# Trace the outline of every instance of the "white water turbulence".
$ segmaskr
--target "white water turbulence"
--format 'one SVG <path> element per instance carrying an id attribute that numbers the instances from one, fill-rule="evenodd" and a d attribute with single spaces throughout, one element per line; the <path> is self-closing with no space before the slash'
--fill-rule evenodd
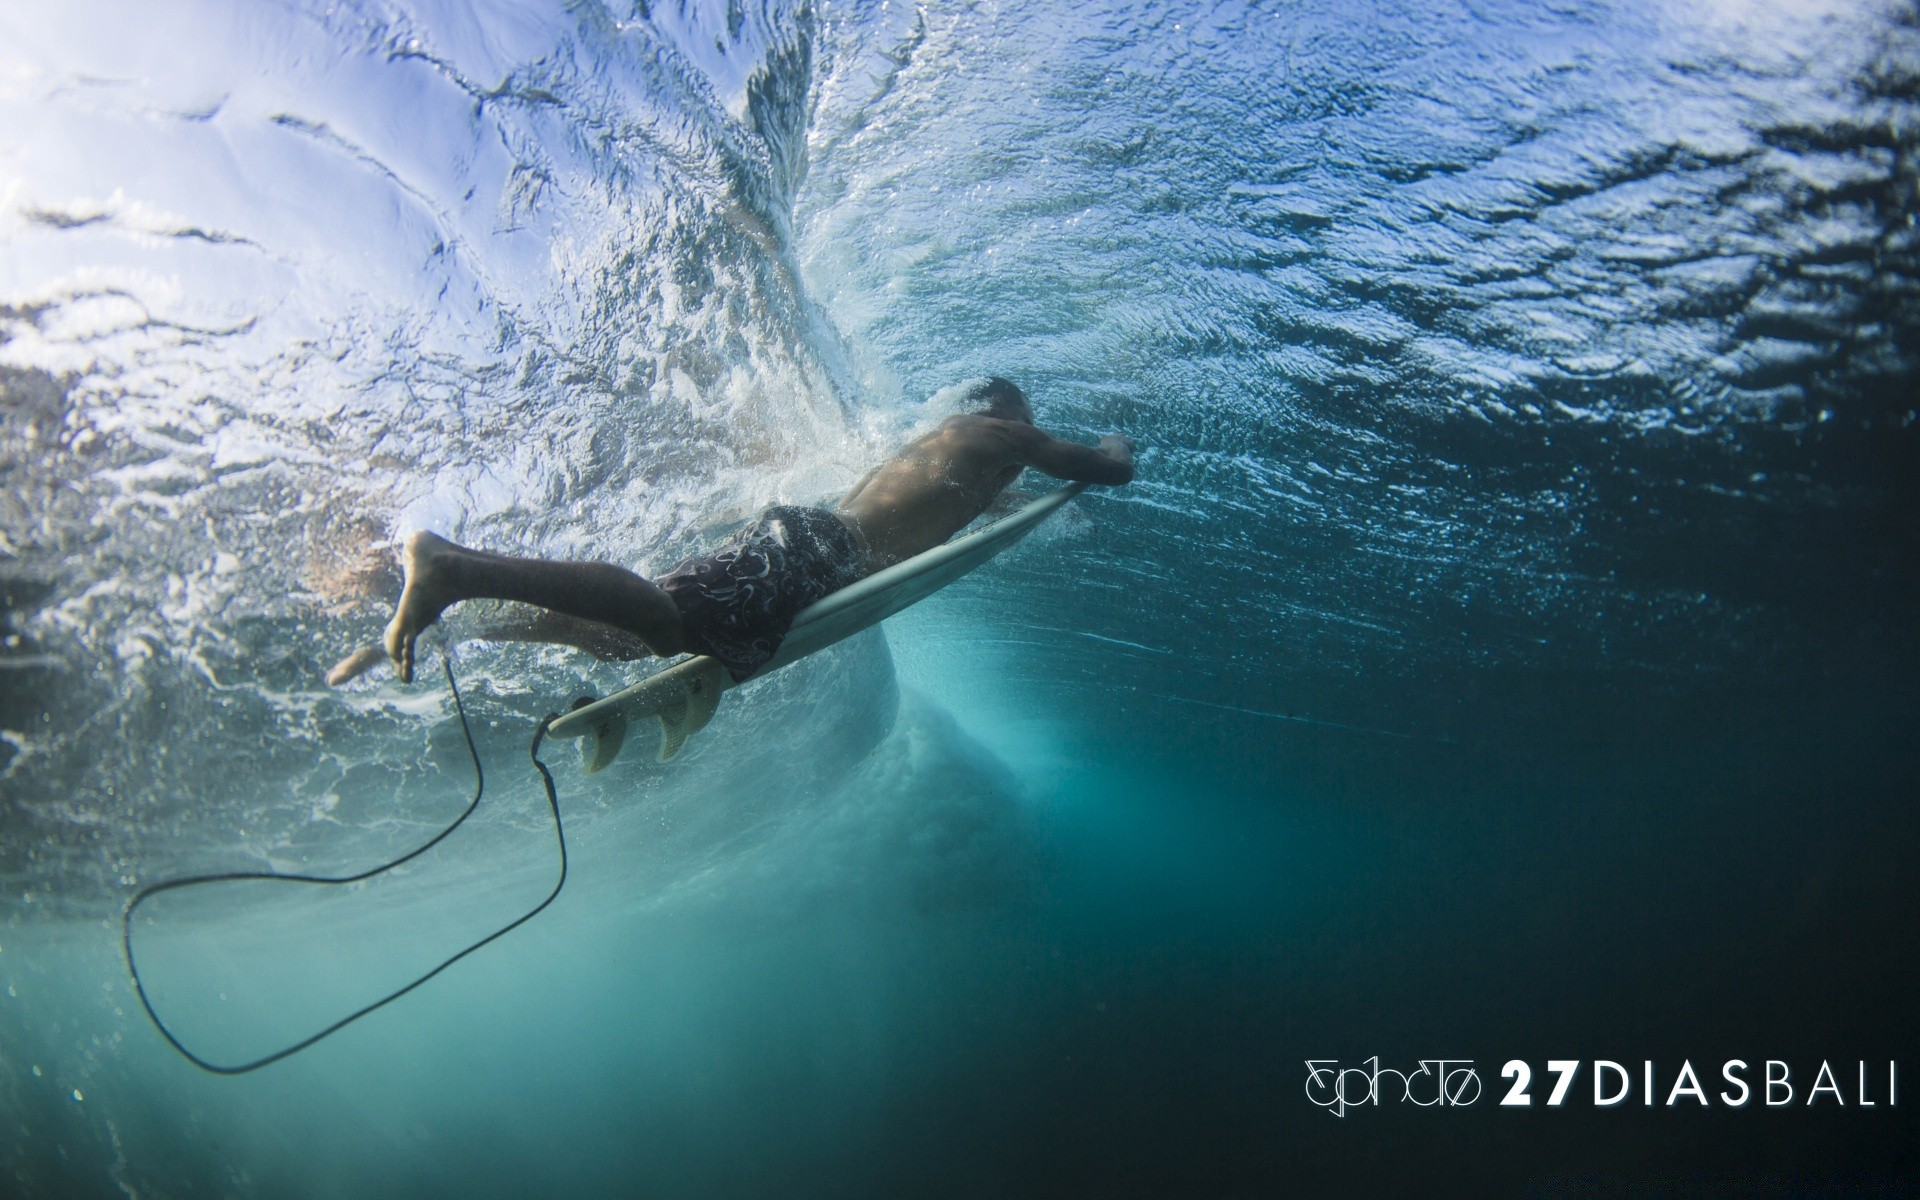
<path id="1" fill-rule="evenodd" d="M 797 285 L 786 229 L 804 141 L 808 45 L 804 27 L 778 11 L 730 29 L 684 20 L 527 19 L 514 14 L 218 4 L 126 12 L 59 6 L 11 16 L 6 338 L 10 587 L 53 590 L 34 604 L 31 631 L 43 660 L 23 670 L 55 700 L 40 728 L 10 720 L 16 769 L 63 781 L 61 799 L 26 811 L 70 835 L 8 844 L 7 866 L 37 903 L 62 904 L 138 868 L 136 846 L 213 852 L 272 862 L 314 837 L 351 859 L 370 819 L 350 806 L 391 800 L 418 768 L 424 695 L 335 701 L 323 695 L 312 662 L 368 636 L 394 593 L 393 538 L 421 526 L 486 546 L 665 567 L 712 529 L 777 497 L 829 492 L 865 458 L 865 438 L 835 381 L 838 346 Z M 596 686 L 525 658 L 487 661 L 504 692 L 553 677 L 553 695 Z"/>
<path id="2" fill-rule="evenodd" d="M 1372 1050 L 1387 1029 L 1472 1037 L 1504 981 L 1437 989 L 1418 973 L 1455 936 L 1532 968 L 1577 941 L 1658 977 L 1812 953 L 1850 979 L 1856 934 L 1842 904 L 1913 843 L 1909 818 L 1864 813 L 1905 761 L 1878 738 L 1911 715 L 1920 289 L 1920 9 L 1898 0 L 1199 3 L 843 0 L 10 0 L 0 11 L 0 878 L 0 1191 L 27 1196 L 1165 1195 L 1325 1191 L 1368 1152 L 1296 1132 L 1296 1054 Z M 206 872 L 354 873 L 420 845 L 461 811 L 477 781 L 438 652 L 451 654 L 487 793 L 473 821 L 401 872 L 341 889 L 248 882 L 156 897 L 135 933 L 153 999 L 186 1045 L 229 1064 L 270 1052 L 391 991 L 538 903 L 558 873 L 554 830 L 526 750 L 538 719 L 650 668 L 485 637 L 504 609 L 463 605 L 423 640 L 418 680 L 323 685 L 326 667 L 379 635 L 399 586 L 395 549 L 418 528 L 490 550 L 665 570 L 775 502 L 828 503 L 981 374 L 1012 376 L 1061 437 L 1127 432 L 1141 445 L 1135 484 L 1087 492 L 1014 551 L 897 620 L 740 690 L 672 763 L 633 753 L 591 777 L 550 743 L 572 872 L 553 908 L 396 1003 L 283 1064 L 232 1081 L 195 1072 L 147 1022 L 120 960 L 120 911 L 140 886 Z M 1485 1147 L 1436 1124 L 1407 1161 Z M 1731 770 L 1776 808 L 1712 809 Z M 1808 997 L 1795 1029 L 1843 1018 Z M 1434 996 L 1415 1018 L 1383 998 Z"/>
<path id="3" fill-rule="evenodd" d="M 430 657 L 417 684 L 324 689 L 318 667 L 377 635 L 398 586 L 393 547 L 413 527 L 515 552 L 666 567 L 773 500 L 833 496 L 912 415 L 862 410 L 834 327 L 806 297 L 792 250 L 791 200 L 804 172 L 815 20 L 788 7 L 741 13 L 218 4 L 37 7 L 5 14 L 6 137 L 0 359 L 6 393 L 4 555 L 8 618 L 5 873 L 9 919 L 92 939 L 136 884 L 207 871 L 354 872 L 418 844 L 457 813 L 474 780 L 451 703 Z M 353 895 L 260 883 L 159 897 L 143 952 L 153 993 L 195 1050 L 227 1063 L 264 1053 L 387 991 L 529 905 L 551 884 L 556 861 L 524 748 L 540 712 L 627 682 L 634 668 L 555 649 L 478 648 L 455 656 L 495 799 L 435 856 Z M 629 909 L 728 869 L 772 827 L 828 803 L 894 724 L 897 697 L 884 639 L 870 634 L 757 688 L 668 772 L 636 755 L 594 781 L 565 770 L 575 858 L 617 864 L 617 877 L 576 866 L 573 887 Z M 61 1069 L 74 1093 L 102 1092 L 138 1010 L 117 986 L 70 1020 L 107 1019 L 112 1035 Z M 18 1144 L 12 1169 L 30 1187 L 48 1145 Z M 34 1078 L 10 1051 L 7 1083 L 23 1106 Z M 448 621 L 454 646 L 487 626 L 484 612 Z M 895 736 L 959 737 L 930 716 Z M 1007 793 L 995 776 L 983 790 L 989 825 Z"/>

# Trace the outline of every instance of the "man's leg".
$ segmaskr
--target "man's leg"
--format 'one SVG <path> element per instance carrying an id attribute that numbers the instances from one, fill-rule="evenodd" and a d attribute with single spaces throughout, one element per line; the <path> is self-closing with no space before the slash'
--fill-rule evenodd
<path id="1" fill-rule="evenodd" d="M 538 610 L 535 614 L 495 622 L 477 630 L 475 637 L 487 641 L 556 644 L 580 649 L 603 661 L 632 661 L 652 656 L 652 650 L 642 639 L 622 629 L 545 610 Z M 330 686 L 340 686 L 389 659 L 384 646 L 372 643 L 339 661 L 327 674 L 326 681 Z"/>
<path id="2" fill-rule="evenodd" d="M 550 610 L 540 610 L 486 625 L 477 631 L 477 637 L 488 641 L 554 644 L 569 646 L 583 651 L 603 661 L 630 661 L 654 656 L 651 647 L 642 639 L 631 632 L 602 623 L 569 616 Z"/>
<path id="3" fill-rule="evenodd" d="M 510 557 L 464 548 L 425 531 L 410 536 L 402 556 L 406 579 L 398 606 L 385 634 L 385 647 L 403 681 L 412 680 L 415 638 L 450 605 L 469 599 L 499 599 L 531 604 L 565 616 L 607 625 L 637 637 L 656 655 L 672 655 L 684 649 L 685 638 L 677 608 L 662 589 L 631 571 L 604 563 L 563 562 Z"/>

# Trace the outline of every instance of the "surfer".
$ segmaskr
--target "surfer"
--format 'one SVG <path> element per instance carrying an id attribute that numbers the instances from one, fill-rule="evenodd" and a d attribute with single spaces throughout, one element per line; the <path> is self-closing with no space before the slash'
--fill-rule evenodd
<path id="1" fill-rule="evenodd" d="M 1035 426 L 1027 398 L 1015 384 L 996 377 L 975 384 L 965 396 L 973 411 L 950 417 L 867 474 L 833 509 L 775 505 L 713 554 L 685 561 L 654 581 L 611 564 L 517 558 L 471 549 L 424 531 L 413 533 L 403 549 L 404 585 L 382 646 L 368 646 L 336 664 L 326 680 L 340 685 L 390 657 L 402 681 L 412 681 L 416 637 L 455 602 L 484 598 L 522 602 L 544 610 L 531 622 L 486 631 L 495 638 L 568 643 L 609 659 L 692 652 L 716 657 L 737 680 L 745 679 L 772 656 L 796 615 L 808 605 L 866 575 L 941 544 L 987 509 L 1026 467 L 1067 480 L 1121 486 L 1133 478 L 1132 442 L 1110 434 L 1093 447 L 1056 438 Z"/>

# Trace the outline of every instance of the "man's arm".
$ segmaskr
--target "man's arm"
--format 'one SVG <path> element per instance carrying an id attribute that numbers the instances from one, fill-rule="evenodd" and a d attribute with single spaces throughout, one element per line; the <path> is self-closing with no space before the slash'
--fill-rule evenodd
<path id="1" fill-rule="evenodd" d="M 1123 486 L 1131 481 L 1134 472 L 1131 440 L 1122 435 L 1104 436 L 1096 447 L 1061 440 L 1029 424 L 996 420 L 1016 462 L 1055 477 L 1072 481 Z"/>

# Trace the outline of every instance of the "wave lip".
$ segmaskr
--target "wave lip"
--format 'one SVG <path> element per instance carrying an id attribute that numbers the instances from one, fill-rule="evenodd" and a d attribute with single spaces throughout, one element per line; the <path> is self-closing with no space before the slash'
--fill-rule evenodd
<path id="1" fill-rule="evenodd" d="M 267 8 L 210 1 L 163 13 L 111 5 L 57 6 L 11 14 L 0 55 L 10 172 L 0 205 L 0 560 L 10 692 L 0 710 L 0 798 L 10 819 L 0 872 L 27 911 L 108 903 L 126 881 L 240 856 L 241 865 L 372 853 L 416 822 L 379 815 L 439 786 L 432 700 L 327 696 L 316 684 L 327 663 L 376 633 L 394 593 L 393 544 L 416 526 L 503 551 L 664 566 L 773 499 L 811 498 L 851 480 L 870 447 L 853 423 L 838 337 L 801 288 L 789 245 L 789 205 L 804 173 L 814 18 L 805 4 L 723 13 L 698 6 L 643 6 L 627 20 L 590 5 L 542 15 L 355 3 Z M 535 692 L 583 671 L 566 659 L 507 657 L 529 675 L 495 682 L 536 710 Z"/>

